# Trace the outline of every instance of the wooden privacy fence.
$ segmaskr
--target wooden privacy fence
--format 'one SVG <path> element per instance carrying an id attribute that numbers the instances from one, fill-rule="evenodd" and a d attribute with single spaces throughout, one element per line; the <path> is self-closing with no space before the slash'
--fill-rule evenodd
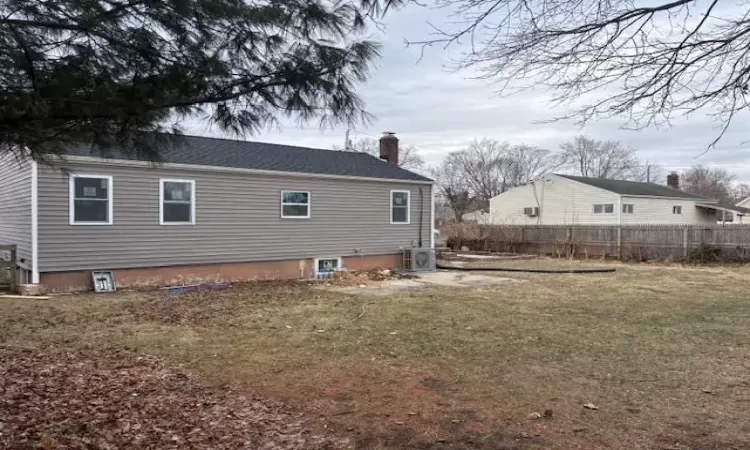
<path id="1" fill-rule="evenodd" d="M 472 250 L 481 251 L 544 254 L 564 256 L 612 257 L 637 260 L 678 258 L 744 260 L 750 259 L 750 225 L 628 225 L 618 226 L 600 225 L 550 226 L 502 226 L 489 225 L 477 227 L 473 232 L 459 236 L 447 236 L 449 245 L 455 248 L 466 246 Z"/>
<path id="2" fill-rule="evenodd" d="M 8 290 L 11 292 L 16 292 L 17 282 L 16 255 L 16 245 L 0 245 L 0 290 Z"/>

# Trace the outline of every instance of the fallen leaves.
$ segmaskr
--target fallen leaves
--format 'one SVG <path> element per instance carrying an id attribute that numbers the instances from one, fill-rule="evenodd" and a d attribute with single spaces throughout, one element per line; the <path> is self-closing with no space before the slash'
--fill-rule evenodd
<path id="1" fill-rule="evenodd" d="M 331 437 L 314 435 L 305 429 L 305 418 L 285 405 L 260 398 L 244 396 L 226 387 L 207 387 L 185 374 L 164 368 L 158 359 L 120 351 L 86 357 L 72 353 L 0 348 L 0 414 L 3 424 L 0 436 L 0 448 L 26 449 L 157 448 L 300 450 L 343 448 L 345 443 Z"/>

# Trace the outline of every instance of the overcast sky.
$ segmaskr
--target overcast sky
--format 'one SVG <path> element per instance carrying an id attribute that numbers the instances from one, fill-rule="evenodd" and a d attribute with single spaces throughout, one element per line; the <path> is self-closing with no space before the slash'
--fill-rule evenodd
<path id="1" fill-rule="evenodd" d="M 377 117 L 372 125 L 354 130 L 354 137 L 378 137 L 384 131 L 395 131 L 403 144 L 416 146 L 430 165 L 438 164 L 448 152 L 463 148 L 474 138 L 489 137 L 512 143 L 524 143 L 554 150 L 564 141 L 582 133 L 598 139 L 613 139 L 622 141 L 636 149 L 641 160 L 662 166 L 666 171 L 683 170 L 696 163 L 725 168 L 737 174 L 739 180 L 750 182 L 750 144 L 744 142 L 748 136 L 743 131 L 750 123 L 746 116 L 736 120 L 734 126 L 717 147 L 702 155 L 708 145 L 718 133 L 717 124 L 703 113 L 674 123 L 671 128 L 634 131 L 621 129 L 622 122 L 613 121 L 589 123 L 583 129 L 570 122 L 541 123 L 566 112 L 551 109 L 549 94 L 544 91 L 523 93 L 501 98 L 491 84 L 472 78 L 472 72 L 452 73 L 444 67 L 461 51 L 459 47 L 427 49 L 420 61 L 420 47 L 406 48 L 404 39 L 423 39 L 431 33 L 428 23 L 444 24 L 450 22 L 449 11 L 413 6 L 389 13 L 383 31 L 373 30 L 372 38 L 383 43 L 383 56 L 369 81 L 357 90 L 367 104 L 367 110 Z M 302 128 L 289 122 L 279 130 L 273 130 L 250 138 L 255 140 L 321 148 L 343 146 L 345 127 L 321 131 L 315 122 Z M 188 133 L 224 137 L 221 132 L 198 121 L 192 121 L 184 125 Z"/>

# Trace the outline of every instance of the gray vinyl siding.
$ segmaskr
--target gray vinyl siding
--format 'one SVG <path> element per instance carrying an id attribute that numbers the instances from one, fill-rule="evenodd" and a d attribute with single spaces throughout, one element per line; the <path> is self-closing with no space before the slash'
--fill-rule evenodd
<path id="1" fill-rule="evenodd" d="M 39 181 L 39 271 L 43 272 L 105 268 L 109 269 L 194 264 L 239 262 L 339 256 L 391 254 L 419 239 L 419 221 L 420 187 L 422 191 L 422 242 L 425 247 L 430 245 L 430 186 L 407 183 L 294 177 L 227 172 L 192 171 L 158 167 L 133 167 L 84 164 L 69 165 L 65 168 L 73 173 L 113 176 L 113 225 L 69 225 L 69 186 L 68 173 L 40 167 Z M 160 178 L 195 180 L 196 225 L 159 225 L 159 182 Z M 281 219 L 279 194 L 283 190 L 309 191 L 311 196 L 311 219 Z M 409 190 L 411 197 L 410 225 L 390 225 L 390 190 Z"/>
<path id="2" fill-rule="evenodd" d="M 31 238 L 31 164 L 25 161 L 19 161 L 9 154 L 0 155 L 0 245 L 17 245 L 17 256 L 19 265 L 30 270 L 32 265 Z"/>

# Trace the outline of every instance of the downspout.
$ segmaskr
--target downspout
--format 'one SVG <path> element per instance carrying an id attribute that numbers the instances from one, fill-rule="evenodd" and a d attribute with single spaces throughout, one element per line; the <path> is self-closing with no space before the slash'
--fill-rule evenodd
<path id="1" fill-rule="evenodd" d="M 419 208 L 419 213 L 418 236 L 418 248 L 423 248 L 423 227 L 424 205 L 424 199 L 423 188 L 420 187 L 419 190 L 420 201 Z"/>
<path id="2" fill-rule="evenodd" d="M 435 248 L 435 190 L 435 186 L 433 183 L 430 187 L 431 191 L 431 201 L 430 224 L 430 248 L 434 250 Z"/>
<path id="3" fill-rule="evenodd" d="M 40 280 L 40 276 L 38 266 L 39 261 L 38 252 L 38 165 L 37 161 L 32 160 L 31 165 L 31 247 L 32 269 L 32 284 L 39 284 Z"/>
<path id="4" fill-rule="evenodd" d="M 617 206 L 617 225 L 620 226 L 622 225 L 622 195 L 618 195 Z"/>
<path id="5" fill-rule="evenodd" d="M 620 260 L 623 256 L 622 247 L 622 195 L 618 195 L 617 206 L 617 219 L 616 240 L 616 244 L 617 256 Z"/>

